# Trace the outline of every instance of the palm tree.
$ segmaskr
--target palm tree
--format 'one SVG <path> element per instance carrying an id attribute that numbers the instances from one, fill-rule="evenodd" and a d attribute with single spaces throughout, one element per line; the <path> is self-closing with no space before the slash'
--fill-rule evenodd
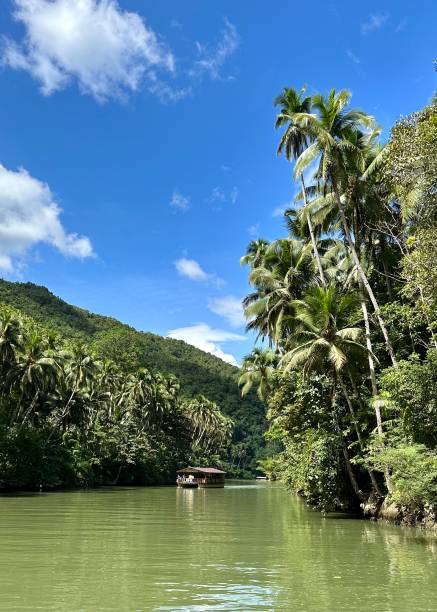
<path id="1" fill-rule="evenodd" d="M 233 422 L 231 418 L 221 413 L 216 404 L 208 399 L 203 395 L 199 395 L 185 404 L 184 408 L 187 415 L 192 424 L 193 430 L 193 443 L 195 448 L 201 448 L 208 450 L 225 444 L 231 438 L 233 427 Z"/>
<path id="2" fill-rule="evenodd" d="M 19 393 L 19 399 L 15 410 L 13 414 L 11 423 L 18 422 L 23 423 L 29 418 L 37 403 L 39 398 L 50 389 L 54 387 L 59 369 L 59 365 L 56 360 L 46 349 L 47 347 L 45 339 L 36 332 L 31 332 L 29 336 L 25 338 L 22 349 L 15 364 L 9 373 L 9 379 L 11 383 L 11 387 L 17 389 Z M 29 404 L 24 411 L 24 404 Z"/>
<path id="3" fill-rule="evenodd" d="M 243 396 L 247 395 L 253 386 L 257 385 L 257 394 L 260 400 L 265 402 L 271 390 L 270 383 L 271 378 L 275 370 L 278 360 L 277 354 L 271 349 L 263 350 L 259 348 L 254 348 L 251 354 L 247 355 L 243 360 L 241 370 L 241 374 L 238 381 L 239 386 L 242 387 L 241 394 Z"/>
<path id="4" fill-rule="evenodd" d="M 334 285 L 324 287 L 315 287 L 309 290 L 301 300 L 295 301 L 295 318 L 297 323 L 296 330 L 287 341 L 285 353 L 280 362 L 280 366 L 286 371 L 293 368 L 303 367 L 304 374 L 316 369 L 326 370 L 331 374 L 334 389 L 333 400 L 335 400 L 335 388 L 339 385 L 346 401 L 360 446 L 364 448 L 360 427 L 350 398 L 342 374 L 348 363 L 366 352 L 366 347 L 359 342 L 362 330 L 359 326 L 350 326 L 351 319 L 357 315 L 358 299 L 355 293 L 339 294 Z M 358 497 L 362 497 L 351 468 L 346 446 L 343 446 L 343 453 L 352 486 Z M 373 472 L 369 471 L 373 487 L 378 494 L 379 489 Z M 340 431 L 337 414 L 334 410 L 334 418 L 336 429 Z"/>
<path id="5" fill-rule="evenodd" d="M 275 127 L 279 128 L 285 125 L 286 127 L 277 149 L 277 154 L 285 153 L 286 159 L 290 161 L 292 159 L 296 160 L 308 146 L 310 134 L 300 123 L 295 121 L 296 113 L 298 115 L 311 113 L 312 103 L 312 98 L 304 95 L 307 87 L 303 87 L 299 92 L 292 88 L 284 88 L 283 93 L 276 97 L 274 104 L 281 107 L 280 112 L 277 116 L 276 120 Z M 302 170 L 300 173 L 300 180 L 302 188 L 302 194 L 304 202 L 304 213 L 310 236 L 313 250 L 321 282 L 324 286 L 326 283 L 317 243 L 314 232 L 307 200 L 307 192 Z"/>
<path id="6" fill-rule="evenodd" d="M 302 152 L 296 162 L 294 172 L 296 179 L 313 162 L 318 160 L 318 169 L 315 176 L 324 186 L 325 191 L 331 189 L 333 194 L 346 239 L 362 283 L 370 299 L 385 341 L 387 349 L 393 364 L 396 365 L 396 358 L 378 302 L 359 258 L 347 216 L 347 208 L 351 203 L 348 198 L 348 188 L 351 180 L 358 181 L 365 170 L 365 149 L 361 146 L 364 140 L 372 140 L 378 132 L 372 117 L 359 110 L 346 110 L 352 94 L 345 90 L 337 92 L 333 88 L 327 97 L 317 95 L 312 97 L 312 109 L 317 112 L 296 113 L 293 118 L 307 134 L 309 145 Z M 360 168 L 362 173 L 351 172 L 355 168 Z M 370 127 L 370 138 L 367 131 Z"/>
<path id="7" fill-rule="evenodd" d="M 277 343 L 288 332 L 292 318 L 291 302 L 301 296 L 303 291 L 314 283 L 314 267 L 308 246 L 300 240 L 274 240 L 266 249 L 261 263 L 256 267 L 252 268 L 248 281 L 255 287 L 255 291 L 248 295 L 243 301 L 245 315 L 248 320 L 247 329 L 258 331 L 260 337 L 268 337 L 269 341 Z"/>
<path id="8" fill-rule="evenodd" d="M 1 363 L 10 367 L 14 362 L 16 357 L 16 353 L 20 346 L 22 338 L 21 331 L 22 326 L 20 320 L 7 311 L 2 311 L 0 314 L 0 363 Z"/>
<path id="9" fill-rule="evenodd" d="M 269 243 L 263 239 L 257 239 L 250 242 L 246 250 L 246 254 L 240 259 L 240 265 L 246 265 L 250 264 L 252 268 L 253 267 L 257 267 L 261 264 L 267 248 Z"/>

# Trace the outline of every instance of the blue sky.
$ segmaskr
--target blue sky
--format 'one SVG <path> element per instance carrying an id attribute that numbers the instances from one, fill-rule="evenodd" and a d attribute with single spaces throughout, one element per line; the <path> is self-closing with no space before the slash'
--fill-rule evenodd
<path id="1" fill-rule="evenodd" d="M 284 86 L 308 84 L 309 91 L 348 87 L 353 93 L 353 104 L 374 114 L 387 133 L 394 120 L 427 104 L 437 84 L 432 62 L 436 54 L 437 5 L 434 0 L 424 0 L 413 4 L 405 0 L 357 3 L 343 1 L 302 3 L 285 0 L 276 6 L 262 0 L 209 2 L 198 0 L 151 2 L 143 0 L 2 0 L 0 7 L 1 55 L 0 82 L 0 272 L 5 278 L 43 284 L 65 300 L 98 313 L 110 315 L 143 330 L 179 337 L 235 362 L 251 349 L 252 339 L 245 336 L 239 301 L 247 291 L 247 271 L 238 264 L 251 237 L 277 238 L 283 231 L 281 215 L 276 214 L 294 195 L 290 168 L 284 160 L 276 159 L 273 98 Z"/>

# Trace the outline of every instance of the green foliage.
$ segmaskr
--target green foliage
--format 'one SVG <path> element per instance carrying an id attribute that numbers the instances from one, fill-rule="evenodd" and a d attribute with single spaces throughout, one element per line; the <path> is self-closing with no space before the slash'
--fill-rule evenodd
<path id="1" fill-rule="evenodd" d="M 286 443 L 286 448 L 281 457 L 281 467 L 279 472 L 283 481 L 295 491 L 303 495 L 308 502 L 321 510 L 325 512 L 343 508 L 347 505 L 347 496 L 344 490 L 344 476 L 341 463 L 338 437 L 329 432 L 322 429 L 308 429 L 299 436 L 291 439 Z"/>
<path id="2" fill-rule="evenodd" d="M 431 448 L 437 447 L 437 349 L 430 349 L 422 362 L 417 355 L 412 355 L 410 359 L 400 362 L 398 368 L 390 368 L 384 371 L 381 378 L 381 386 L 390 399 L 390 411 L 399 421 L 405 434 L 413 441 L 420 444 L 424 444 Z"/>
<path id="3" fill-rule="evenodd" d="M 437 453 L 428 449 L 425 445 L 404 443 L 376 450 L 369 455 L 369 462 L 377 469 L 382 471 L 388 469 L 391 474 L 392 489 L 388 499 L 400 506 L 406 506 L 409 511 L 414 511 L 426 504 L 437 504 Z"/>
<path id="4" fill-rule="evenodd" d="M 28 317 L 22 317 L 10 307 L 0 307 L 0 488 L 27 488 L 113 484 L 143 484 L 173 482 L 176 469 L 183 464 L 200 460 L 205 463 L 224 464 L 229 454 L 234 423 L 230 417 L 223 414 L 215 403 L 202 396 L 188 401 L 181 395 L 179 382 L 174 376 L 157 373 L 143 367 L 128 373 L 107 358 L 103 360 L 84 343 L 56 338 Z"/>
<path id="5" fill-rule="evenodd" d="M 181 341 L 140 332 L 111 318 L 92 314 L 85 310 L 69 305 L 49 292 L 46 288 L 29 283 L 16 283 L 0 280 L 0 302 L 8 305 L 22 318 L 28 316 L 28 326 L 42 326 L 45 334 L 55 334 L 64 341 L 83 342 L 98 360 L 108 359 L 116 363 L 118 368 L 128 373 L 134 373 L 142 368 L 176 376 L 181 386 L 181 398 L 192 398 L 201 394 L 219 406 L 223 413 L 231 418 L 235 424 L 233 442 L 240 448 L 243 443 L 246 451 L 227 464 L 230 474 L 249 476 L 255 472 L 257 459 L 264 451 L 264 440 L 265 420 L 263 407 L 253 391 L 242 399 L 239 394 L 237 379 L 239 374 L 238 369 L 211 355 Z"/>
<path id="6" fill-rule="evenodd" d="M 269 341 L 269 354 L 276 356 L 266 367 L 267 352 L 256 349 L 244 364 L 241 380 L 244 391 L 256 384 L 260 397 L 267 403 L 270 426 L 265 436 L 270 442 L 283 446 L 259 466 L 272 471 L 311 503 L 324 510 L 358 504 L 377 511 L 385 496 L 393 502 L 415 510 L 436 502 L 437 394 L 437 191 L 437 102 L 397 123 L 386 146 L 379 141 L 380 130 L 371 116 L 349 106 L 351 94 L 345 90 L 307 96 L 304 89 L 285 88 L 275 101 L 280 108 L 275 127 L 283 129 L 278 149 L 294 166 L 294 176 L 299 192 L 295 200 L 303 205 L 284 214 L 289 236 L 269 242 L 261 239 L 250 244 L 241 262 L 250 267 L 249 281 L 253 289 L 244 301 L 248 327 Z"/>

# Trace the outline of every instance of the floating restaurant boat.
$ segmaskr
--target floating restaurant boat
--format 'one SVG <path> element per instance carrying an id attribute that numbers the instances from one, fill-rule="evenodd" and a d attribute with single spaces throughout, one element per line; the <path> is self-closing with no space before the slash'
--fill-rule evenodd
<path id="1" fill-rule="evenodd" d="M 216 468 L 208 467 L 188 467 L 177 471 L 178 474 L 176 482 L 177 486 L 181 488 L 223 488 L 225 484 L 225 472 Z"/>

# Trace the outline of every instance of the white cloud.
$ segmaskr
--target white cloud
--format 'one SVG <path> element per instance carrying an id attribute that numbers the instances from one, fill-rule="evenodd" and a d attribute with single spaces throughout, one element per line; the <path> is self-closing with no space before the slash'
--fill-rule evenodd
<path id="1" fill-rule="evenodd" d="M 233 365 L 238 365 L 234 355 L 224 352 L 221 346 L 222 342 L 235 341 L 242 341 L 246 338 L 241 335 L 223 330 L 215 329 L 204 323 L 200 323 L 195 325 L 174 329 L 169 331 L 166 337 L 182 340 L 204 351 L 212 354 Z"/>
<path id="2" fill-rule="evenodd" d="M 226 297 L 213 298 L 209 300 L 208 307 L 212 312 L 226 319 L 231 326 L 235 327 L 239 327 L 245 324 L 245 320 L 242 303 L 241 299 L 234 296 L 224 296 Z"/>
<path id="3" fill-rule="evenodd" d="M 171 206 L 181 211 L 185 211 L 189 210 L 190 206 L 190 198 L 181 194 L 181 193 L 174 189 L 170 203 Z"/>
<path id="4" fill-rule="evenodd" d="M 200 265 L 196 260 L 184 258 L 180 258 L 175 262 L 175 266 L 180 275 L 184 276 L 192 280 L 197 281 L 201 281 L 203 282 L 209 280 L 210 275 L 205 272 Z"/>
<path id="5" fill-rule="evenodd" d="M 212 204 L 220 204 L 225 202 L 229 202 L 235 205 L 239 195 L 239 189 L 235 186 L 228 192 L 219 187 L 214 187 L 212 190 L 210 195 L 207 199 L 208 202 Z M 218 210 L 222 210 L 219 207 Z"/>
<path id="6" fill-rule="evenodd" d="M 6 272 L 12 272 L 17 265 L 16 259 L 25 255 L 27 251 L 37 244 L 43 242 L 52 245 L 64 255 L 82 259 L 93 255 L 92 245 L 88 238 L 67 233 L 61 224 L 60 217 L 61 210 L 56 202 L 48 185 L 32 177 L 26 170 L 22 169 L 15 172 L 7 169 L 0 164 L 0 269 Z"/>
<path id="7" fill-rule="evenodd" d="M 390 15 L 387 11 L 383 13 L 375 13 L 370 15 L 367 21 L 362 24 L 361 29 L 362 34 L 366 34 L 372 31 L 382 28 L 388 20 Z"/>
<path id="8" fill-rule="evenodd" d="M 152 84 L 157 82 L 156 71 L 161 69 L 173 73 L 175 62 L 174 57 L 168 48 L 162 43 L 157 35 L 138 14 L 122 10 L 116 0 L 14 0 L 14 17 L 25 27 L 25 35 L 20 44 L 7 39 L 3 62 L 13 68 L 26 70 L 39 82 L 44 95 L 49 95 L 68 86 L 71 82 L 76 81 L 83 93 L 89 94 L 102 101 L 110 97 L 120 97 L 131 91 L 136 91 L 145 79 L 151 80 Z"/>
<path id="9" fill-rule="evenodd" d="M 214 284 L 218 287 L 222 287 L 226 282 L 215 274 L 207 273 L 196 260 L 183 257 L 175 261 L 175 266 L 179 274 L 188 278 L 191 280 L 199 282 L 209 282 Z"/>
<path id="10" fill-rule="evenodd" d="M 195 62 L 193 67 L 189 72 L 191 76 L 202 78 L 205 74 L 214 80 L 222 79 L 221 70 L 227 60 L 237 49 L 239 45 L 239 36 L 236 28 L 229 20 L 225 19 L 223 28 L 221 34 L 221 38 L 214 48 L 202 44 L 197 41 L 196 45 L 200 58 Z"/>
<path id="11" fill-rule="evenodd" d="M 348 56 L 350 60 L 356 64 L 360 64 L 360 60 L 350 49 L 346 50 L 346 55 Z"/>
<path id="12" fill-rule="evenodd" d="M 211 194 L 208 199 L 208 201 L 212 203 L 223 202 L 226 200 L 226 196 L 224 192 L 221 188 L 215 186 L 212 190 Z"/>
<path id="13" fill-rule="evenodd" d="M 248 231 L 249 235 L 253 237 L 257 237 L 259 233 L 260 225 L 261 224 L 257 223 L 250 226 L 249 225 Z"/>

